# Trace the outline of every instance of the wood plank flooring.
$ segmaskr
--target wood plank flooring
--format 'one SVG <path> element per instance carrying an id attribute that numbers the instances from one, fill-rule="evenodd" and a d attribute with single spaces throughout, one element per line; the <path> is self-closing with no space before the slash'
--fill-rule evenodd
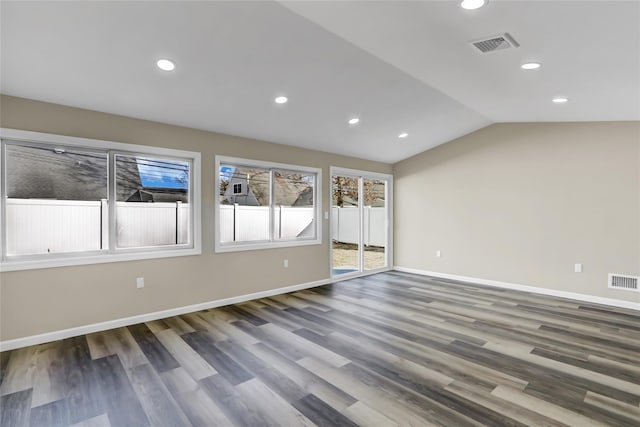
<path id="1" fill-rule="evenodd" d="M 1 353 L 0 406 L 2 426 L 359 426 L 640 426 L 640 313 L 556 298 L 394 272 L 390 272 L 237 305 L 218 308 Z"/>

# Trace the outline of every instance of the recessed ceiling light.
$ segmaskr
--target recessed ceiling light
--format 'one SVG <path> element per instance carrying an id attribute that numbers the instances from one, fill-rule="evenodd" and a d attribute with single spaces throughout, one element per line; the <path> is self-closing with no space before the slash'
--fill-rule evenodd
<path id="1" fill-rule="evenodd" d="M 568 98 L 564 97 L 556 97 L 552 99 L 552 102 L 557 104 L 561 104 L 566 103 L 568 102 Z"/>
<path id="2" fill-rule="evenodd" d="M 359 123 L 360 119 L 356 117 L 349 119 L 348 122 L 350 125 L 354 125 L 358 123 Z"/>
<path id="3" fill-rule="evenodd" d="M 285 96 L 279 96 L 274 99 L 275 103 L 280 104 L 284 104 L 288 102 L 288 98 Z"/>
<path id="4" fill-rule="evenodd" d="M 521 68 L 525 70 L 532 70 L 539 69 L 541 66 L 541 64 L 536 62 L 529 62 L 521 65 Z"/>
<path id="5" fill-rule="evenodd" d="M 402 134 L 401 132 L 398 136 L 398 138 L 404 138 L 408 137 L 408 133 L 404 132 Z"/>
<path id="6" fill-rule="evenodd" d="M 480 8 L 486 5 L 487 1 L 488 0 L 463 0 L 460 5 L 463 8 L 468 10 L 472 10 Z"/>
<path id="7" fill-rule="evenodd" d="M 157 65 L 161 70 L 168 71 L 173 71 L 175 68 L 175 63 L 168 59 L 161 59 L 157 61 Z"/>

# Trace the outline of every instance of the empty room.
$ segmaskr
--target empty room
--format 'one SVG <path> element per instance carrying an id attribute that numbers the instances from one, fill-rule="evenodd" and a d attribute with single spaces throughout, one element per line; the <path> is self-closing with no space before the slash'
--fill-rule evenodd
<path id="1" fill-rule="evenodd" d="M 640 1 L 451 0 L 427 1 L 1 1 L 0 6 L 0 427 L 261 426 L 639 426 L 640 419 Z"/>

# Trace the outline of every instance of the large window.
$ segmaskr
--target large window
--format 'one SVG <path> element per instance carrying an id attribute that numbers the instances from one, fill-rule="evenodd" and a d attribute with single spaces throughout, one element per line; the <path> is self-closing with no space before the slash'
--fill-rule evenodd
<path id="1" fill-rule="evenodd" d="M 216 161 L 217 214 L 216 219 L 216 252 L 311 244 L 321 243 L 320 215 L 321 209 L 319 196 L 320 192 L 321 169 L 255 161 L 217 156 Z"/>
<path id="2" fill-rule="evenodd" d="M 196 197 L 199 178 L 199 154 L 191 152 L 2 129 L 2 196 L 0 209 L 2 221 L 2 252 L 1 267 L 3 271 L 21 269 L 195 254 L 200 252 L 199 225 L 199 201 Z"/>

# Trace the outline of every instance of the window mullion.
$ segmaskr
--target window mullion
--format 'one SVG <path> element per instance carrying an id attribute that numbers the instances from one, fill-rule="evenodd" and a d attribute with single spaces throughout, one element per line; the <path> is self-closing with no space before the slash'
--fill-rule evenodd
<path id="1" fill-rule="evenodd" d="M 0 172 L 3 176 L 0 176 L 0 194 L 2 195 L 2 199 L 0 202 L 0 234 L 1 238 L 0 245 L 0 260 L 4 259 L 4 255 L 6 254 L 7 245 L 6 214 L 7 195 L 6 172 L 6 152 L 5 150 L 6 144 L 0 140 Z"/>
<path id="2" fill-rule="evenodd" d="M 270 168 L 269 173 L 269 209 L 270 215 L 269 213 L 270 218 L 269 222 L 270 228 L 269 233 L 271 243 L 276 240 L 275 235 L 275 219 L 274 196 L 274 170 Z"/>
<path id="3" fill-rule="evenodd" d="M 109 252 L 115 252 L 116 247 L 116 185 L 115 162 L 115 154 L 113 151 L 109 151 L 108 174 L 108 216 L 107 220 L 108 234 L 108 248 Z"/>
<path id="4" fill-rule="evenodd" d="M 358 193 L 359 225 L 360 223 L 359 232 L 359 249 L 358 253 L 359 261 L 359 271 L 362 272 L 364 271 L 364 249 L 365 251 L 364 242 L 364 204 L 365 200 L 364 193 L 364 179 L 361 175 L 358 179 Z"/>

